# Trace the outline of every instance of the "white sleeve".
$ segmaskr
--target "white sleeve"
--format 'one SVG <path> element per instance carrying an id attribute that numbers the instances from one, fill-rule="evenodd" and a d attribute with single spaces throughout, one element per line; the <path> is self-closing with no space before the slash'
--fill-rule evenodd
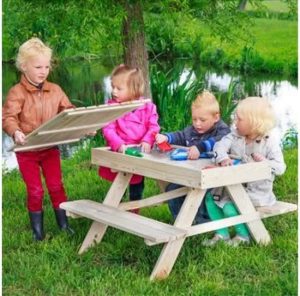
<path id="1" fill-rule="evenodd" d="M 285 172 L 286 168 L 286 163 L 285 165 L 283 154 L 280 145 L 280 140 L 273 134 L 271 134 L 268 140 L 266 157 L 269 164 L 272 170 L 272 172 L 276 175 L 281 175 Z"/>
<path id="2" fill-rule="evenodd" d="M 219 163 L 223 161 L 225 159 L 229 158 L 229 156 L 228 154 L 231 148 L 233 141 L 233 137 L 232 133 L 230 133 L 225 136 L 219 141 L 215 143 L 213 150 L 216 154 L 216 162 Z"/>

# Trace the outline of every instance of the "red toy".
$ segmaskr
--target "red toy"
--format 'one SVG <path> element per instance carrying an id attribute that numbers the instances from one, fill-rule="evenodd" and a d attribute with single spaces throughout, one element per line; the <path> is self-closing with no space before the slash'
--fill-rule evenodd
<path id="1" fill-rule="evenodd" d="M 166 141 L 158 144 L 157 142 L 157 147 L 163 152 L 167 152 L 172 150 L 173 149 L 171 145 L 167 142 Z"/>
<path id="2" fill-rule="evenodd" d="M 166 141 L 158 144 L 157 142 L 156 144 L 160 151 L 164 152 L 168 152 L 172 150 L 173 149 L 171 145 Z M 152 134 L 154 138 L 155 138 L 155 137 L 157 134 L 158 133 L 154 133 Z"/>

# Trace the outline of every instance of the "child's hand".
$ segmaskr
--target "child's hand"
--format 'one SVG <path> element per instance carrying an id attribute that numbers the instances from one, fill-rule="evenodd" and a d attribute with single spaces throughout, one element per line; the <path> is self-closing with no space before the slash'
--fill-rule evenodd
<path id="1" fill-rule="evenodd" d="M 126 148 L 126 144 L 125 146 L 124 144 L 120 146 L 118 150 L 118 152 L 123 153 L 125 153 Z"/>
<path id="2" fill-rule="evenodd" d="M 221 161 L 220 166 L 232 166 L 233 164 L 233 160 L 229 158 L 227 159 L 223 159 L 225 160 Z"/>
<path id="3" fill-rule="evenodd" d="M 97 132 L 98 131 L 92 131 L 94 132 L 89 132 L 85 135 L 88 136 L 96 136 Z"/>
<path id="4" fill-rule="evenodd" d="M 259 162 L 265 160 L 265 158 L 262 154 L 258 153 L 252 153 L 251 155 L 253 159 L 255 162 Z"/>
<path id="5" fill-rule="evenodd" d="M 25 137 L 26 137 L 24 133 L 18 130 L 14 133 L 13 137 L 16 144 L 19 144 L 24 145 L 25 143 Z"/>
<path id="6" fill-rule="evenodd" d="M 195 160 L 199 158 L 200 154 L 200 153 L 197 147 L 196 146 L 192 146 L 189 148 L 188 155 L 188 159 Z"/>
<path id="7" fill-rule="evenodd" d="M 169 139 L 168 138 L 166 135 L 160 134 L 156 134 L 155 138 L 156 142 L 156 143 L 161 144 L 159 143 L 165 142 Z"/>
<path id="8" fill-rule="evenodd" d="M 151 149 L 151 145 L 150 144 L 146 142 L 142 142 L 141 145 L 141 152 L 146 153 L 150 153 Z"/>

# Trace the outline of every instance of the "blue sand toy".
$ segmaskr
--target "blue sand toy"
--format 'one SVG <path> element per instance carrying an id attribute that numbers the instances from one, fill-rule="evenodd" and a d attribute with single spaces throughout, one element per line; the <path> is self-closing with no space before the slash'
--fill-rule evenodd
<path id="1" fill-rule="evenodd" d="M 176 149 L 172 152 L 170 154 L 170 158 L 173 160 L 187 160 L 188 158 L 188 150 L 183 148 L 178 148 Z"/>
<path id="2" fill-rule="evenodd" d="M 171 152 L 170 155 L 171 160 L 181 161 L 183 160 L 187 160 L 188 158 L 188 150 L 184 148 L 178 148 Z M 201 153 L 199 158 L 207 158 L 205 159 L 216 157 L 216 153 L 211 151 L 209 152 L 203 152 Z M 241 160 L 239 159 L 233 159 L 233 165 L 237 165 L 241 163 Z"/>
<path id="3" fill-rule="evenodd" d="M 212 158 L 216 156 L 215 152 L 210 151 L 208 152 L 204 152 L 200 153 L 200 157 L 198 158 Z"/>
<path id="4" fill-rule="evenodd" d="M 184 148 L 178 148 L 176 149 L 170 153 L 170 158 L 173 160 L 181 161 L 182 160 L 187 160 L 188 158 L 188 150 Z M 202 152 L 199 158 L 212 158 L 216 155 L 215 154 L 214 152 Z"/>
<path id="5" fill-rule="evenodd" d="M 241 163 L 241 160 L 239 159 L 234 159 L 233 161 L 233 165 L 237 165 Z"/>

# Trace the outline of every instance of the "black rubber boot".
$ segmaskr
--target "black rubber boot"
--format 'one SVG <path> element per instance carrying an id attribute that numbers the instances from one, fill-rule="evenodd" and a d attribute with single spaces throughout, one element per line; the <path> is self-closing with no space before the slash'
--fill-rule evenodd
<path id="1" fill-rule="evenodd" d="M 66 231 L 69 235 L 73 235 L 75 233 L 73 229 L 69 227 L 68 222 L 68 221 L 65 210 L 61 209 L 54 209 L 56 220 L 58 225 L 61 230 Z"/>
<path id="2" fill-rule="evenodd" d="M 42 241 L 44 238 L 45 237 L 43 227 L 43 211 L 37 211 L 35 212 L 29 212 L 30 221 L 33 233 L 33 239 L 37 241 Z"/>

